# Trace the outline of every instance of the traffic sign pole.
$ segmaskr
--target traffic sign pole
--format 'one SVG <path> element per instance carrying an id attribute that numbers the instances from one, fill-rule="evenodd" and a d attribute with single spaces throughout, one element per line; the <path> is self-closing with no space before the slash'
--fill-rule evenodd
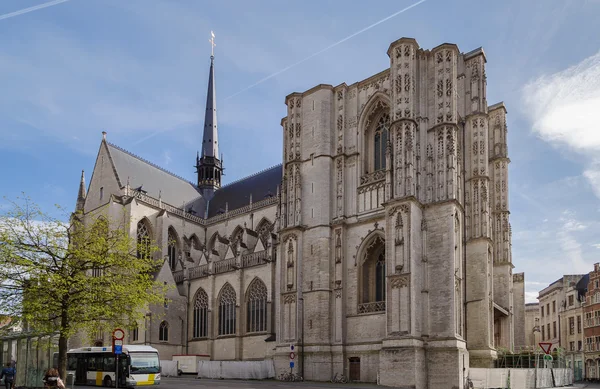
<path id="1" fill-rule="evenodd" d="M 115 355 L 116 362 L 115 371 L 115 388 L 119 388 L 119 355 L 122 354 L 123 338 L 124 340 L 125 333 L 122 329 L 118 328 L 113 331 L 112 336 L 112 340 L 113 352 Z"/>
<path id="2" fill-rule="evenodd" d="M 294 346 L 293 343 L 290 347 L 291 351 L 289 355 L 290 359 L 290 374 L 293 374 L 293 369 L 295 364 L 294 361 L 295 355 L 294 350 Z"/>

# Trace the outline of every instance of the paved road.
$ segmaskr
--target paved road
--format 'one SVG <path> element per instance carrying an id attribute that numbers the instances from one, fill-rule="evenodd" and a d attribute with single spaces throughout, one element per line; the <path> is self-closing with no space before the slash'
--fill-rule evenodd
<path id="1" fill-rule="evenodd" d="M 283 389 L 289 388 L 308 389 L 316 388 L 321 389 L 334 389 L 338 388 L 357 389 L 370 389 L 381 388 L 376 385 L 368 384 L 336 384 L 321 382 L 285 382 L 273 380 L 254 381 L 234 380 L 220 380 L 196 379 L 192 376 L 183 376 L 181 377 L 165 377 L 161 379 L 161 383 L 158 389 L 195 389 L 199 388 L 246 389 L 268 389 L 272 388 Z"/>

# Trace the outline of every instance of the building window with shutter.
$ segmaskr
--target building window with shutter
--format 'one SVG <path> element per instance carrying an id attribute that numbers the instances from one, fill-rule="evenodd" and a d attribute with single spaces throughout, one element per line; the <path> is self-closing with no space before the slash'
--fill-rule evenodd
<path id="1" fill-rule="evenodd" d="M 542 340 L 545 340 L 545 326 L 542 325 L 541 328 L 542 332 L 541 330 L 542 334 L 540 335 L 542 336 Z"/>

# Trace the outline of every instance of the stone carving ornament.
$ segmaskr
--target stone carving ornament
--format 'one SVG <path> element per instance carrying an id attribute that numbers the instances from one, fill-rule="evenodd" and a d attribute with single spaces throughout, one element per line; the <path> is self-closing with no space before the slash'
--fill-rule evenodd
<path id="1" fill-rule="evenodd" d="M 410 276 L 408 275 L 404 275 L 400 276 L 397 276 L 390 279 L 391 286 L 393 289 L 398 288 L 408 287 L 410 283 Z"/>

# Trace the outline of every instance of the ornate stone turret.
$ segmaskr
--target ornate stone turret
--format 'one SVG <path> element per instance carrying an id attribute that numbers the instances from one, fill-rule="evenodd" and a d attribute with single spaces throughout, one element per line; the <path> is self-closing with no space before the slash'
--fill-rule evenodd
<path id="1" fill-rule="evenodd" d="M 223 171 L 222 159 L 219 159 L 218 137 L 216 103 L 216 93 L 214 77 L 214 50 L 210 58 L 211 62 L 209 74 L 205 119 L 201 155 L 196 158 L 196 166 L 198 177 L 198 187 L 202 189 L 202 193 L 206 200 L 210 200 L 213 197 L 214 191 L 221 187 L 221 178 Z M 211 43 L 214 49 L 214 35 L 211 31 L 212 36 Z"/>
<path id="2" fill-rule="evenodd" d="M 86 194 L 85 179 L 84 172 L 82 169 L 80 185 L 77 199 L 75 212 L 83 212 L 84 210 L 84 206 L 86 198 Z"/>

